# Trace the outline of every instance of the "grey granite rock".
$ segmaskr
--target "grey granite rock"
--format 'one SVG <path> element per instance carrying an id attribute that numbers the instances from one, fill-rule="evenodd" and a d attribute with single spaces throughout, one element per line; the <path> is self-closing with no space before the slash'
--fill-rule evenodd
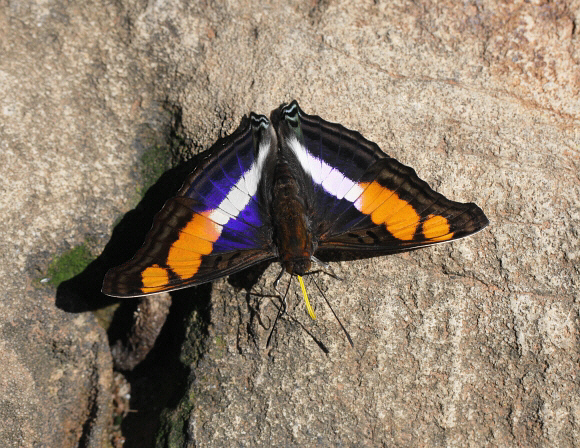
<path id="1" fill-rule="evenodd" d="M 127 197 L 135 192 L 132 170 L 138 155 L 131 148 L 134 122 L 130 111 L 142 96 L 131 74 L 135 67 L 123 54 L 126 32 L 125 13 L 118 5 L 86 2 L 73 6 L 65 2 L 17 1 L 0 4 L 0 200 L 2 237 L 0 241 L 0 280 L 3 285 L 3 297 L 0 303 L 0 381 L 1 405 L 0 438 L 2 446 L 43 447 L 103 446 L 108 443 L 111 420 L 111 400 L 112 364 L 106 334 L 91 313 L 71 313 L 55 306 L 55 291 L 38 282 L 46 274 L 51 258 L 88 239 L 102 245 L 108 237 L 111 224 L 121 210 L 127 210 Z"/>
<path id="2" fill-rule="evenodd" d="M 579 435 L 578 320 L 580 232 L 579 35 L 580 7 L 576 2 L 504 4 L 493 2 L 233 2 L 214 4 L 114 2 L 108 3 L 11 2 L 0 12 L 0 143 L 1 227 L 7 233 L 0 243 L 5 300 L 1 301 L 0 355 L 14 368 L 3 372 L 2 436 L 14 446 L 56 445 L 44 439 L 46 428 L 58 428 L 67 409 L 87 409 L 86 392 L 108 381 L 102 335 L 88 314 L 70 315 L 55 308 L 52 298 L 31 288 L 31 266 L 91 236 L 103 245 L 115 218 L 134 207 L 138 127 L 149 120 L 161 100 L 181 108 L 184 133 L 194 152 L 207 148 L 221 135 L 231 132 L 249 110 L 265 113 L 295 97 L 304 110 L 360 131 L 451 199 L 477 202 L 490 217 L 491 227 L 469 239 L 408 254 L 332 265 L 343 282 L 321 275 L 317 280 L 355 341 L 353 351 L 323 301 L 310 286 L 318 321 L 310 321 L 296 292 L 291 295 L 289 316 L 278 325 L 271 348 L 264 348 L 276 310 L 271 299 L 236 290 L 226 279 L 214 283 L 207 350 L 192 372 L 190 387 L 176 411 L 169 408 L 160 441 L 179 440 L 189 446 L 573 446 Z M 77 364 L 79 378 L 97 378 L 84 388 L 58 364 L 61 355 Z M 272 265 L 251 292 L 270 294 L 278 268 Z M 79 418 L 76 427 L 52 434 L 53 440 L 79 441 L 85 419 Z M 72 387 L 72 397 L 51 387 L 55 378 Z M 15 322 L 22 337 L 9 337 Z M 329 349 L 326 355 L 306 330 Z M 77 347 L 92 347 L 86 360 Z"/>

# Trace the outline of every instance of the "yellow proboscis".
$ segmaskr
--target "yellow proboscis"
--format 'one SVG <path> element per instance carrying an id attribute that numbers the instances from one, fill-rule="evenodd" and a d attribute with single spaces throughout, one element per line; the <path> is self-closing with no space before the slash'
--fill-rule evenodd
<path id="1" fill-rule="evenodd" d="M 316 320 L 316 316 L 313 309 L 312 308 L 308 298 L 307 292 L 304 284 L 303 279 L 300 275 L 297 275 L 303 295 L 307 310 L 310 317 L 314 320 Z"/>

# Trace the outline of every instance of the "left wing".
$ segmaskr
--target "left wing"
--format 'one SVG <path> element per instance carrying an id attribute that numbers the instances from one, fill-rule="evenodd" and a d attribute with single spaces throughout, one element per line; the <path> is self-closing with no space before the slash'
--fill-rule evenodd
<path id="1" fill-rule="evenodd" d="M 107 272 L 102 289 L 105 294 L 117 297 L 133 297 L 178 289 L 210 281 L 239 271 L 251 265 L 275 257 L 272 245 L 271 226 L 267 212 L 260 207 L 258 199 L 258 186 L 267 162 L 275 151 L 275 136 L 266 116 L 252 114 L 249 120 L 245 118 L 236 132 L 218 143 L 184 183 L 177 197 L 170 199 L 156 216 L 142 248 L 126 263 Z"/>

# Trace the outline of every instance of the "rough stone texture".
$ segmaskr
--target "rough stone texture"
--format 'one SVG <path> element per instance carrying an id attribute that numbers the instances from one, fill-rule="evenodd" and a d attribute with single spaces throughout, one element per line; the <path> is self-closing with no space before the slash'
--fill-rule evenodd
<path id="1" fill-rule="evenodd" d="M 111 348 L 111 352 L 115 367 L 120 370 L 132 370 L 137 365 L 145 359 L 153 347 L 166 320 L 171 304 L 171 297 L 169 293 L 165 293 L 148 296 L 141 301 L 134 315 L 133 324 L 126 338 L 128 340 L 123 344 L 121 339 L 117 340 Z"/>
<path id="2" fill-rule="evenodd" d="M 0 331 L 0 366 L 0 438 L 2 446 L 43 447 L 69 447 L 82 446 L 101 447 L 108 438 L 111 414 L 111 397 L 112 363 L 105 336 L 91 316 L 68 314 L 53 307 L 54 297 L 28 290 L 25 294 L 28 300 L 20 302 L 17 314 L 7 306 L 3 306 L 0 312 L 2 324 Z"/>
<path id="3" fill-rule="evenodd" d="M 404 255 L 333 265 L 342 282 L 321 275 L 317 279 L 356 343 L 353 351 L 313 286 L 309 287 L 319 320 L 311 323 L 294 290 L 289 317 L 279 323 L 271 349 L 264 349 L 275 310 L 271 300 L 236 291 L 225 279 L 215 283 L 208 351 L 195 370 L 188 397 L 195 397 L 185 436 L 191 446 L 310 446 L 444 446 L 573 446 L 579 437 L 580 408 L 578 378 L 580 195 L 579 165 L 580 9 L 579 2 L 364 2 L 235 2 L 191 5 L 187 2 L 116 2 L 106 3 L 12 2 L 0 12 L 0 66 L 1 224 L 8 234 L 0 242 L 3 284 L 1 356 L 21 367 L 17 379 L 3 371 L 13 393 L 3 408 L 2 431 L 14 445 L 34 443 L 73 397 L 53 398 L 54 413 L 35 414 L 46 423 L 26 426 L 15 404 L 35 413 L 53 392 L 23 359 L 31 351 L 45 353 L 47 342 L 9 344 L 6 327 L 16 320 L 28 334 L 56 326 L 81 339 L 75 319 L 92 324 L 89 316 L 68 316 L 28 289 L 33 265 L 89 236 L 104 239 L 117 215 L 132 207 L 134 170 L 138 155 L 134 142 L 138 126 L 148 121 L 157 102 L 165 100 L 183 109 L 183 127 L 195 151 L 208 148 L 219 136 L 232 131 L 249 110 L 265 113 L 296 97 L 304 110 L 360 131 L 451 199 L 477 202 L 490 217 L 491 227 L 467 240 Z M 269 294 L 278 268 L 272 265 L 251 292 Z M 330 350 L 325 355 L 306 330 Z M 51 352 L 36 365 L 50 365 Z M 18 435 L 10 421 L 23 421 Z M 88 330 L 83 341 L 98 339 Z M 40 313 L 45 320 L 25 318 Z"/>
<path id="4" fill-rule="evenodd" d="M 105 332 L 90 313 L 80 314 L 67 313 L 55 307 L 55 290 L 40 286 L 38 279 L 44 274 L 52 257 L 88 238 L 98 242 L 108 237 L 111 223 L 119 212 L 127 209 L 127 197 L 134 192 L 131 175 L 137 155 L 131 147 L 133 120 L 132 105 L 139 101 L 138 70 L 122 52 L 127 33 L 123 10 L 117 6 L 83 2 L 74 6 L 66 2 L 0 1 L 0 219 L 2 234 L 0 241 L 0 280 L 4 288 L 0 305 L 0 438 L 3 446 L 46 447 L 102 446 L 107 442 L 111 416 L 111 397 L 112 365 Z"/>
<path id="5" fill-rule="evenodd" d="M 326 356 L 306 331 L 289 319 L 278 327 L 271 350 L 264 349 L 276 308 L 268 300 L 234 293 L 226 280 L 216 283 L 208 353 L 196 369 L 194 409 L 190 419 L 190 439 L 203 446 L 219 446 L 233 440 L 244 446 L 290 445 L 355 446 L 427 445 L 572 446 L 579 437 L 578 363 L 579 149 L 579 5 L 530 4 L 496 5 L 489 2 L 454 7 L 454 2 L 389 3 L 358 2 L 322 3 L 309 7 L 301 3 L 276 2 L 263 9 L 240 3 L 204 15 L 210 19 L 202 61 L 192 59 L 196 75 L 183 94 L 185 127 L 195 133 L 215 100 L 234 117 L 250 109 L 266 113 L 283 100 L 297 98 L 304 109 L 358 130 L 416 171 L 449 198 L 479 203 L 491 218 L 490 228 L 467 240 L 411 254 L 337 265 L 336 270 L 343 283 L 321 275 L 318 280 L 356 343 L 356 350 L 351 350 L 330 312 L 310 286 L 320 321 L 310 322 L 299 299 L 293 294 L 291 314 L 330 349 Z M 278 268 L 271 268 L 252 292 L 269 293 Z"/>

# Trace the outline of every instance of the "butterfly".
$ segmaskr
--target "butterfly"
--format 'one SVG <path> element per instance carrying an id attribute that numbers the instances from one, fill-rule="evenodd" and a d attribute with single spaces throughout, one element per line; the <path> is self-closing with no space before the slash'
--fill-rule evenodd
<path id="1" fill-rule="evenodd" d="M 299 278 L 304 293 L 302 278 L 311 268 L 313 260 L 334 254 L 363 258 L 398 253 L 462 238 L 482 230 L 489 222 L 481 208 L 473 203 L 455 202 L 436 192 L 409 167 L 388 156 L 376 145 L 357 132 L 305 113 L 295 100 L 272 111 L 270 118 L 252 113 L 244 118 L 235 132 L 217 143 L 189 176 L 176 196 L 168 200 L 156 217 L 143 245 L 131 260 L 108 271 L 104 279 L 102 292 L 113 297 L 136 297 L 193 286 L 233 274 L 260 262 L 278 260 L 285 271 Z"/>

